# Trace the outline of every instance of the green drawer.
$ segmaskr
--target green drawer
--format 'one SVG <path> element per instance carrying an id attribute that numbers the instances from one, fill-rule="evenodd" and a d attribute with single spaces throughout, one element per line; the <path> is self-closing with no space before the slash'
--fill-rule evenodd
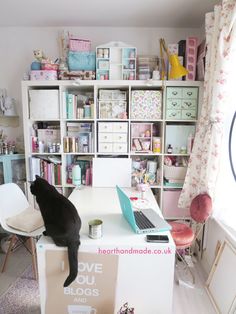
<path id="1" fill-rule="evenodd" d="M 181 119 L 186 120 L 195 120 L 197 119 L 196 110 L 197 109 L 192 109 L 194 110 L 182 110 Z"/>
<path id="2" fill-rule="evenodd" d="M 182 93 L 183 100 L 184 99 L 197 99 L 198 97 L 198 88 L 196 87 L 184 87 Z"/>
<path id="3" fill-rule="evenodd" d="M 195 109 L 196 111 L 197 105 L 197 100 L 195 99 L 183 99 L 182 102 L 181 108 L 184 109 Z"/>
<path id="4" fill-rule="evenodd" d="M 167 109 L 181 109 L 181 99 L 167 99 L 166 103 Z"/>
<path id="5" fill-rule="evenodd" d="M 170 99 L 175 98 L 182 98 L 182 88 L 180 87 L 167 87 L 167 99 L 172 98 Z"/>
<path id="6" fill-rule="evenodd" d="M 166 113 L 166 119 L 176 120 L 181 119 L 181 110 L 177 110 L 179 109 L 175 110 L 167 110 Z"/>

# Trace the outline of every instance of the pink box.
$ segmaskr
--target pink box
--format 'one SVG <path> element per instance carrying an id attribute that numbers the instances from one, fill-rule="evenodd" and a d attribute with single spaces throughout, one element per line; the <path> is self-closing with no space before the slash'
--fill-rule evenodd
<path id="1" fill-rule="evenodd" d="M 189 209 L 186 209 L 178 208 L 178 201 L 181 191 L 179 190 L 164 190 L 163 195 L 163 214 L 165 218 L 181 218 L 185 217 L 186 218 L 190 217 Z"/>
<path id="2" fill-rule="evenodd" d="M 189 72 L 186 76 L 186 80 L 190 81 L 194 81 L 196 76 L 196 70 L 197 56 L 198 42 L 198 38 L 196 37 L 188 37 L 186 40 L 186 62 L 186 68 Z"/>
<path id="3" fill-rule="evenodd" d="M 57 75 L 57 71 L 53 70 L 34 70 L 30 72 L 30 80 L 56 80 L 58 79 Z"/>
<path id="4" fill-rule="evenodd" d="M 89 52 L 91 49 L 91 42 L 90 40 L 86 40 L 77 38 L 70 38 L 69 41 L 69 50 L 72 51 L 83 52 L 81 51 Z"/>

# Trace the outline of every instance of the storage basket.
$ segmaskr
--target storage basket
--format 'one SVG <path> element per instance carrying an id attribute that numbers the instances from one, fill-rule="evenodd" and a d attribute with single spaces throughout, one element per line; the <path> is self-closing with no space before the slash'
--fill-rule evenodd
<path id="1" fill-rule="evenodd" d="M 170 166 L 164 165 L 164 177 L 167 179 L 173 179 L 180 180 L 184 180 L 187 171 L 187 167 L 179 166 Z"/>
<path id="2" fill-rule="evenodd" d="M 95 59 L 96 59 L 96 55 L 95 52 L 77 52 L 69 51 L 68 56 L 68 62 L 69 70 L 72 71 L 82 71 L 80 70 L 89 71 L 95 71 L 96 64 Z"/>
<path id="3" fill-rule="evenodd" d="M 69 41 L 69 49 L 70 51 L 89 52 L 91 49 L 91 42 L 90 40 L 86 40 L 77 38 L 70 38 Z"/>

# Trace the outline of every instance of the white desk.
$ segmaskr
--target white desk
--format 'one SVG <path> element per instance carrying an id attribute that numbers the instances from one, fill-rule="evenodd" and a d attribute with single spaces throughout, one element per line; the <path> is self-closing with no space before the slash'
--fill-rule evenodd
<path id="1" fill-rule="evenodd" d="M 65 249 L 56 247 L 48 237 L 42 237 L 37 244 L 37 249 L 39 269 L 39 277 L 41 301 L 41 314 L 62 313 L 69 313 L 63 309 L 63 304 L 69 300 L 69 304 L 84 304 L 85 307 L 77 311 L 70 313 L 85 314 L 95 313 L 90 306 L 97 309 L 96 314 L 112 314 L 111 311 L 106 309 L 108 303 L 114 304 L 114 313 L 116 313 L 123 304 L 128 301 L 130 306 L 135 307 L 135 314 L 165 314 L 172 313 L 172 302 L 174 271 L 175 247 L 173 240 L 169 232 L 161 233 L 169 236 L 169 243 L 165 244 L 149 243 L 145 242 L 145 235 L 139 235 L 135 234 L 121 213 L 118 197 L 114 188 L 89 188 L 75 189 L 69 198 L 76 207 L 82 219 L 81 238 L 81 245 L 79 251 L 79 262 L 87 256 L 81 256 L 82 252 L 88 252 L 95 260 L 99 259 L 99 263 L 104 262 L 104 273 L 109 274 L 104 276 L 104 288 L 101 281 L 93 283 L 93 288 L 99 285 L 101 292 L 101 297 L 95 299 L 88 297 L 78 298 L 78 282 L 71 285 L 70 300 L 67 294 L 63 293 L 62 284 L 67 276 L 67 272 L 62 272 L 60 262 L 58 267 L 52 265 L 50 271 L 46 271 L 47 265 L 45 252 L 48 250 L 60 255 L 51 258 L 56 264 L 55 260 L 59 258 L 65 259 L 64 263 L 67 263 L 67 255 Z M 99 239 L 95 240 L 88 237 L 88 221 L 97 218 L 103 220 L 103 237 Z M 159 212 L 159 209 L 151 190 L 146 192 L 145 197 L 149 200 L 151 207 Z M 56 281 L 60 276 L 60 282 L 53 285 L 51 278 L 55 267 L 60 274 L 56 276 Z M 54 288 L 54 296 L 58 294 L 57 301 L 45 301 L 50 299 L 50 289 Z M 137 191 L 130 189 L 124 189 L 129 196 L 140 196 Z M 112 289 L 112 300 L 107 300 L 102 293 L 109 294 Z M 128 250 L 125 255 L 123 250 Z M 111 259 L 116 257 L 116 262 Z M 135 254 L 134 250 L 139 250 Z M 54 264 L 49 261 L 49 265 Z M 50 308 L 51 313 L 47 310 Z M 111 265 L 114 261 L 115 265 Z M 74 295 L 73 300 L 71 295 Z M 109 266 L 111 269 L 109 273 Z M 49 302 L 50 306 L 46 303 Z"/>

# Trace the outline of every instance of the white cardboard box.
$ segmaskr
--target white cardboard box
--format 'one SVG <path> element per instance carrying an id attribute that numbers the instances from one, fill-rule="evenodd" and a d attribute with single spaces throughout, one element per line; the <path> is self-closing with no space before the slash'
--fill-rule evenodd
<path id="1" fill-rule="evenodd" d="M 59 119 L 59 91 L 57 90 L 30 90 L 29 93 L 29 118 L 32 119 L 48 119 L 46 120 L 55 119 Z"/>

